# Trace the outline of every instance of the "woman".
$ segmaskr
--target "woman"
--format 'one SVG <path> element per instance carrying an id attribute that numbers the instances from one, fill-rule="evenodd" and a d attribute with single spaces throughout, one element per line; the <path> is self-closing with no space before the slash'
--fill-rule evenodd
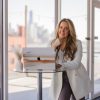
<path id="1" fill-rule="evenodd" d="M 51 46 L 55 49 L 56 53 L 56 68 L 64 70 L 63 72 L 54 73 L 52 83 L 52 100 L 70 100 L 71 96 L 73 99 L 74 100 L 85 100 L 85 95 L 86 97 L 89 93 L 91 88 L 90 87 L 90 80 L 86 71 L 82 63 L 81 64 L 82 54 L 82 45 L 81 41 L 76 39 L 76 34 L 73 22 L 69 19 L 65 19 L 64 17 L 58 24 L 56 32 L 56 39 L 53 40 L 51 44 Z"/>

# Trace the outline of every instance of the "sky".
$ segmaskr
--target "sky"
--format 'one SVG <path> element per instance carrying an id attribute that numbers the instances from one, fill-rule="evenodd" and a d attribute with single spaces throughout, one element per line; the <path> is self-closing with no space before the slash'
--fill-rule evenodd
<path id="1" fill-rule="evenodd" d="M 49 0 L 49 2 L 48 4 L 48 0 L 8 0 L 8 14 L 9 12 L 8 17 L 9 22 L 13 22 L 13 24 L 16 23 L 16 19 L 17 19 L 17 23 L 19 24 L 23 24 L 24 26 L 25 21 L 24 23 L 25 19 L 24 20 L 25 16 L 24 18 L 25 10 L 25 5 L 27 5 L 28 9 L 28 13 L 31 9 L 33 12 L 33 20 L 34 22 L 38 22 L 40 25 L 44 25 L 47 29 L 47 26 L 49 30 L 49 27 L 53 29 L 55 27 L 53 26 L 54 20 L 54 4 L 53 0 Z"/>
<path id="2" fill-rule="evenodd" d="M 27 5 L 28 9 L 28 13 L 31 9 L 33 12 L 33 21 L 34 23 L 38 23 L 39 25 L 44 27 L 44 28 L 48 29 L 50 33 L 54 30 L 54 0 L 8 0 L 8 23 L 11 23 L 13 28 L 17 30 L 17 25 L 24 25 L 25 23 L 25 16 L 24 18 L 25 12 L 25 5 Z M 75 25 L 77 35 L 79 36 L 77 37 L 84 40 L 87 35 L 87 0 L 62 0 L 61 5 L 61 9 L 62 13 L 61 14 L 61 18 L 71 18 Z M 95 34 L 100 36 L 99 23 L 100 23 L 98 19 L 100 18 L 100 11 L 99 9 L 95 9 Z M 29 18 L 29 15 L 28 16 Z"/>

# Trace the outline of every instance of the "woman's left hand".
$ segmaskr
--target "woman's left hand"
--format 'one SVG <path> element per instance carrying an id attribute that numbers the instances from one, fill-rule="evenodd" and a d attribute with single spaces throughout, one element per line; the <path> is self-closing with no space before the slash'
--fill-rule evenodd
<path id="1" fill-rule="evenodd" d="M 58 69 L 62 67 L 62 65 L 60 64 L 56 64 L 56 69 Z"/>

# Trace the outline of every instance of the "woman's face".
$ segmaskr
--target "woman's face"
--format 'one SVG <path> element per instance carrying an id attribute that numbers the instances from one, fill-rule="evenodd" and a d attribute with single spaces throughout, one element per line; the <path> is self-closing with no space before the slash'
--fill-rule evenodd
<path id="1" fill-rule="evenodd" d="M 68 38 L 67 37 L 69 33 L 69 30 L 68 23 L 63 21 L 62 23 L 61 21 L 61 23 L 58 30 L 58 35 L 60 39 Z"/>

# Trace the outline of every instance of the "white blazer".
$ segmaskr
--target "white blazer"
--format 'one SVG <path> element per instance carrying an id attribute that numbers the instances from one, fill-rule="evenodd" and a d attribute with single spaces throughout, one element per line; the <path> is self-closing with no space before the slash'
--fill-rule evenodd
<path id="1" fill-rule="evenodd" d="M 70 85 L 74 95 L 76 98 L 76 100 L 78 100 L 85 96 L 87 96 L 91 90 L 91 85 L 89 77 L 85 68 L 81 62 L 82 56 L 82 44 L 80 40 L 77 40 L 77 52 L 75 54 L 75 58 L 71 61 L 69 61 L 62 63 L 62 69 L 64 69 L 67 73 Z M 62 86 L 62 72 L 56 72 L 58 73 L 54 73 L 53 75 L 50 91 L 50 96 L 52 97 L 51 100 L 58 100 L 61 90 Z M 57 41 L 52 43 L 52 45 L 54 48 L 59 44 L 58 39 Z"/>

